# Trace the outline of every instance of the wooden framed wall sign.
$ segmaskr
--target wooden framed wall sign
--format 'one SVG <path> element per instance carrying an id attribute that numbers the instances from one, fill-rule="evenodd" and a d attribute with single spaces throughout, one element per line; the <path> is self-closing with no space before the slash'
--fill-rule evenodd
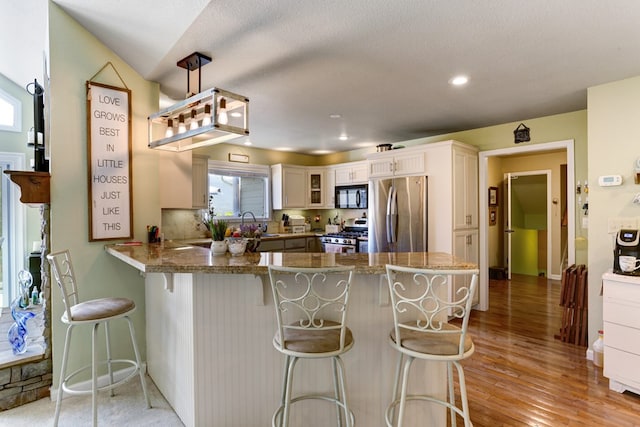
<path id="1" fill-rule="evenodd" d="M 89 241 L 124 239 L 133 238 L 132 186 L 131 137 L 131 90 L 87 81 L 87 116 L 89 215 Z"/>

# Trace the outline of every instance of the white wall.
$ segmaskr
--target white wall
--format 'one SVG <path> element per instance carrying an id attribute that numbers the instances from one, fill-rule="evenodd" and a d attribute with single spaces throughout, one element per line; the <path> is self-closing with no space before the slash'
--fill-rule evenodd
<path id="1" fill-rule="evenodd" d="M 70 250 L 81 290 L 80 295 L 82 299 L 110 296 L 132 297 L 138 308 L 134 318 L 140 348 L 145 358 L 144 281 L 137 271 L 108 255 L 104 251 L 105 242 L 88 242 L 88 193 L 85 83 L 109 61 L 113 64 L 131 92 L 132 108 L 132 138 L 134 239 L 146 241 L 146 225 L 160 223 L 157 181 L 158 168 L 157 153 L 147 148 L 147 116 L 158 108 L 158 85 L 144 80 L 125 63 L 53 3 L 49 1 L 51 101 L 51 248 L 52 252 L 65 249 Z M 57 288 L 52 288 L 52 319 L 54 388 L 58 385 L 58 377 L 64 341 L 65 329 L 59 320 L 62 313 L 62 305 Z M 89 330 L 76 329 L 74 342 L 75 348 L 70 357 L 70 369 L 76 369 L 90 359 L 90 340 Z M 133 357 L 127 338 L 128 333 L 124 323 L 113 329 L 114 345 L 113 357 Z M 110 66 L 94 80 L 101 83 L 122 87 L 122 83 Z"/>
<path id="2" fill-rule="evenodd" d="M 634 205 L 631 200 L 640 190 L 640 185 L 636 185 L 633 178 L 635 162 L 640 156 L 640 136 L 636 128 L 640 114 L 640 76 L 624 80 L 593 87 L 588 90 L 588 142 L 589 216 L 588 247 L 589 289 L 589 331 L 590 343 L 597 338 L 597 330 L 602 328 L 602 314 L 601 277 L 604 272 L 612 267 L 614 242 L 613 236 L 607 233 L 609 217 L 640 217 L 640 205 Z M 599 187 L 596 183 L 599 176 L 608 174 L 619 174 L 623 176 L 623 184 L 618 187 Z"/>

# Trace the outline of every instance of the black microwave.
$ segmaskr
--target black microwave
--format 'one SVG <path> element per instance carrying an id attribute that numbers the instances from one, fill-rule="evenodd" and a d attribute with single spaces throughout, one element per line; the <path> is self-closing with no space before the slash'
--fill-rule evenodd
<path id="1" fill-rule="evenodd" d="M 346 209 L 368 209 L 368 184 L 361 184 L 363 185 L 335 186 L 335 208 Z"/>

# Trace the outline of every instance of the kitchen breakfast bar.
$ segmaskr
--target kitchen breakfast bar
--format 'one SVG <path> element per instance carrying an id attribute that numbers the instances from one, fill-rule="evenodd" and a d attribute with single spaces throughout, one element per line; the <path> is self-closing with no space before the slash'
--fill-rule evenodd
<path id="1" fill-rule="evenodd" d="M 105 246 L 108 253 L 141 272 L 145 277 L 147 364 L 148 374 L 186 426 L 226 426 L 261 427 L 270 425 L 272 414 L 279 407 L 284 359 L 272 344 L 276 323 L 267 266 L 312 267 L 355 265 L 347 324 L 353 332 L 355 344 L 343 357 L 346 368 L 347 395 L 357 426 L 384 426 L 384 413 L 390 401 L 397 354 L 388 343 L 388 335 L 393 323 L 385 274 L 385 264 L 442 269 L 475 269 L 476 265 L 460 261 L 448 254 L 423 252 L 403 253 L 247 253 L 242 256 L 212 256 L 210 249 L 167 242 L 140 246 Z M 310 427 L 334 425 L 336 414 L 334 407 L 326 402 L 306 401 L 293 406 L 290 425 Z M 295 390 L 332 390 L 331 364 L 315 361 L 309 365 L 302 361 L 296 367 Z M 410 387 L 419 386 L 421 390 L 433 390 L 445 395 L 445 369 L 418 362 L 413 369 Z M 407 425 L 446 425 L 446 413 L 443 407 L 421 404 L 407 406 Z"/>

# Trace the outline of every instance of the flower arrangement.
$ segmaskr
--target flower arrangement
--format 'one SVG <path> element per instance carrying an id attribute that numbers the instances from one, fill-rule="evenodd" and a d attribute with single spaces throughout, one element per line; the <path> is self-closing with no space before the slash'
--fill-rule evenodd
<path id="1" fill-rule="evenodd" d="M 228 222 L 222 219 L 215 220 L 215 212 L 214 208 L 210 202 L 209 209 L 202 213 L 202 222 L 207 228 L 211 234 L 212 240 L 217 241 L 222 241 L 225 239 L 228 227 Z"/>
<path id="2" fill-rule="evenodd" d="M 210 219 L 208 226 L 209 230 L 212 235 L 212 239 L 215 241 L 222 241 L 225 239 L 228 226 L 227 222 L 224 220 L 216 220 Z"/>

